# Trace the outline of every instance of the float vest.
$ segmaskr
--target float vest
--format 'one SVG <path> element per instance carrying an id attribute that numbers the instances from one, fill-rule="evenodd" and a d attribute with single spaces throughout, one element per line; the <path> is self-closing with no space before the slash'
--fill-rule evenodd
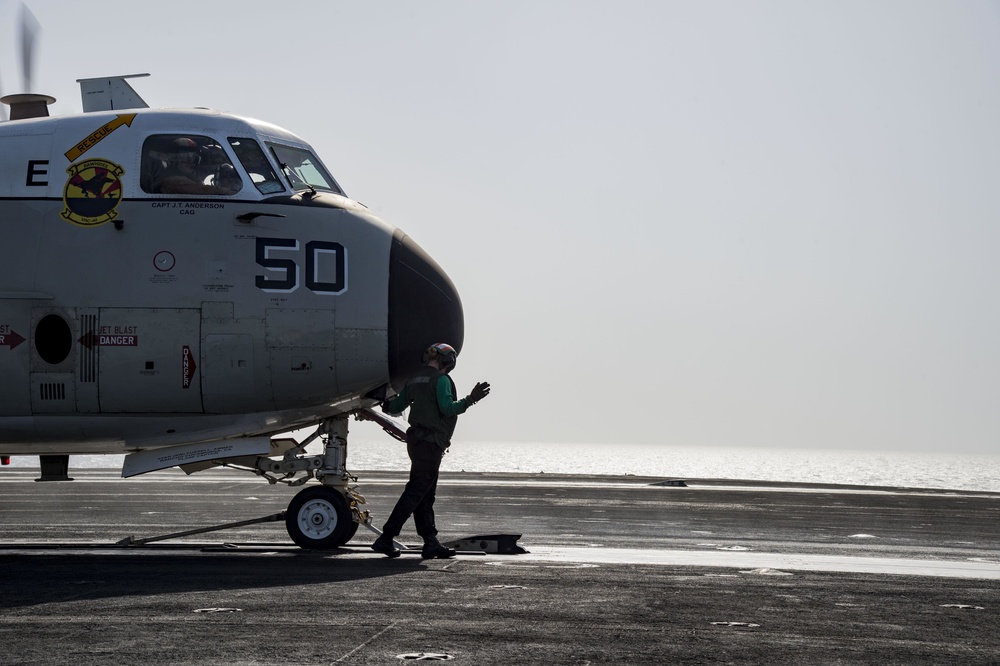
<path id="1" fill-rule="evenodd" d="M 443 451 L 448 448 L 458 420 L 457 415 L 447 416 L 442 413 L 438 405 L 437 390 L 438 383 L 443 376 L 450 384 L 452 396 L 455 396 L 456 388 L 454 382 L 447 374 L 436 368 L 425 366 L 407 382 L 406 389 L 410 405 L 408 420 L 417 438 L 435 442 Z"/>

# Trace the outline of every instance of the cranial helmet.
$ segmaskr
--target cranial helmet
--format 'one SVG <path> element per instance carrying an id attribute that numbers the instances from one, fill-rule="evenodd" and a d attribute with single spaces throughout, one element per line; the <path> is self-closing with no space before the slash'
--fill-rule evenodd
<path id="1" fill-rule="evenodd" d="M 436 343 L 428 348 L 423 355 L 423 362 L 426 363 L 437 358 L 442 369 L 450 369 L 454 367 L 457 361 L 457 351 L 451 346 L 445 343 Z"/>

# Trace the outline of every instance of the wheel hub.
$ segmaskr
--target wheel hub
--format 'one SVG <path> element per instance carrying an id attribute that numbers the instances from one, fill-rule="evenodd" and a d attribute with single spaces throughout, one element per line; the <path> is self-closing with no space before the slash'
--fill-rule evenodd
<path id="1" fill-rule="evenodd" d="M 324 500 L 313 500 L 303 505 L 298 514 L 298 523 L 303 533 L 314 539 L 322 539 L 330 535 L 337 528 L 338 520 L 336 509 L 331 503 Z"/>

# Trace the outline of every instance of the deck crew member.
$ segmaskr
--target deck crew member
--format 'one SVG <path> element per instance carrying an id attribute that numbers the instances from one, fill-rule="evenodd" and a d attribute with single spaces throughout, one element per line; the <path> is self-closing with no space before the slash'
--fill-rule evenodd
<path id="1" fill-rule="evenodd" d="M 383 410 L 396 416 L 409 406 L 407 438 L 407 450 L 411 463 L 409 481 L 384 526 L 382 535 L 371 545 L 372 550 L 395 558 L 401 554 L 392 542 L 412 514 L 417 532 L 423 539 L 422 557 L 426 559 L 454 557 L 455 551 L 442 545 L 437 538 L 433 507 L 442 457 L 448 448 L 457 422 L 457 417 L 489 394 L 491 386 L 486 382 L 477 383 L 469 395 L 463 399 L 455 400 L 456 387 L 448 373 L 454 368 L 457 360 L 457 351 L 448 344 L 437 343 L 427 349 L 423 357 L 425 365 L 405 386 L 402 392 L 383 403 Z"/>

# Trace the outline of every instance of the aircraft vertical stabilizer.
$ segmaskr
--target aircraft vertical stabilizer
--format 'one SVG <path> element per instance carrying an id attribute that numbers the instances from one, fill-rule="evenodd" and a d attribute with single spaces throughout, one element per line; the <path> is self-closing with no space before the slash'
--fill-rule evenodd
<path id="1" fill-rule="evenodd" d="M 134 90 L 125 79 L 149 76 L 148 73 L 76 80 L 81 86 L 83 112 L 89 112 L 141 108 L 149 108 L 147 103 Z"/>

